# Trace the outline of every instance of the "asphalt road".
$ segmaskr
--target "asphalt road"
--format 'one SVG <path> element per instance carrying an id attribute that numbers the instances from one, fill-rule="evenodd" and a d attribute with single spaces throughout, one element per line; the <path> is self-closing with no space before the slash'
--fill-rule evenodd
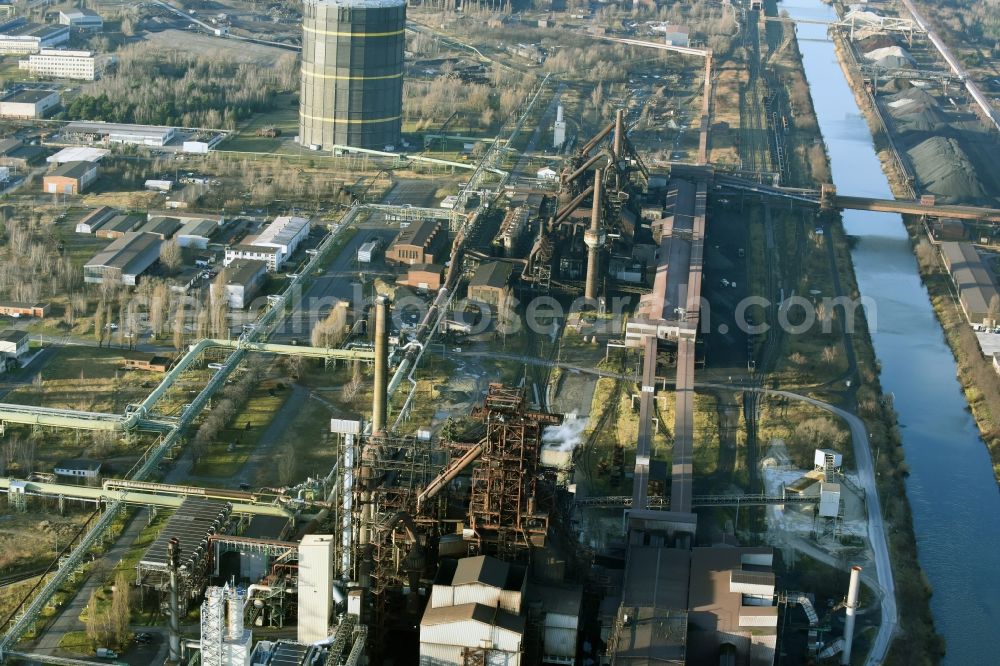
<path id="1" fill-rule="evenodd" d="M 103 577 L 90 575 L 71 600 L 59 609 L 59 613 L 44 631 L 33 651 L 37 653 L 53 655 L 57 652 L 60 639 L 69 632 L 85 630 L 85 624 L 79 620 L 80 614 L 87 604 L 92 593 L 103 584 Z M 110 572 L 121 561 L 146 525 L 146 510 L 144 509 L 135 513 L 120 536 L 102 558 L 103 571 Z"/>
<path id="2" fill-rule="evenodd" d="M 373 215 L 371 219 L 358 225 L 358 231 L 330 261 L 321 276 L 315 276 L 295 313 L 287 318 L 281 330 L 271 335 L 271 340 L 277 342 L 297 340 L 304 344 L 310 340 L 312 329 L 316 323 L 325 317 L 331 307 L 341 300 L 356 302 L 371 294 L 361 294 L 361 276 L 383 275 L 391 281 L 396 273 L 382 261 L 380 253 L 378 260 L 365 265 L 357 263 L 357 252 L 360 246 L 372 238 L 379 239 L 383 253 L 399 232 L 398 224 L 387 223 L 380 215 Z M 412 179 L 398 181 L 382 200 L 384 204 L 429 207 L 434 204 L 436 191 L 440 185 L 437 181 Z"/>

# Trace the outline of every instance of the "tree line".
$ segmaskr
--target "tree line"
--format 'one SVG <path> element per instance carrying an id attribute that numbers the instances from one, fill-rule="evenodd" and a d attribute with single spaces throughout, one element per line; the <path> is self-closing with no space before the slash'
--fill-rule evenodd
<path id="1" fill-rule="evenodd" d="M 235 129 L 237 123 L 253 113 L 273 109 L 278 93 L 296 90 L 299 83 L 299 68 L 294 54 L 283 54 L 272 67 L 262 67 L 214 56 L 195 55 L 181 50 L 150 49 L 146 46 L 134 45 L 121 50 L 117 69 L 101 79 L 86 85 L 81 95 L 72 100 L 63 115 L 66 119 L 229 129 Z"/>

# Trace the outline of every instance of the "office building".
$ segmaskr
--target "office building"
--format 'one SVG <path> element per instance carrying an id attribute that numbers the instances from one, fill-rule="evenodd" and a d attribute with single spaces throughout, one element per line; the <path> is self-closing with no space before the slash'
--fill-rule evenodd
<path id="1" fill-rule="evenodd" d="M 228 266 L 237 259 L 250 259 L 264 261 L 271 271 L 277 271 L 294 252 L 300 243 L 308 236 L 310 229 L 310 221 L 306 218 L 287 216 L 276 217 L 255 239 L 243 244 L 226 248 L 224 265 Z"/>
<path id="2" fill-rule="evenodd" d="M 10 20 L 0 25 L 0 55 L 24 55 L 38 52 L 45 48 L 51 48 L 67 42 L 70 35 L 70 27 L 61 25 L 41 25 L 30 23 L 22 17 Z"/>
<path id="3" fill-rule="evenodd" d="M 27 59 L 19 61 L 19 69 L 37 77 L 69 79 L 92 81 L 97 78 L 96 59 L 92 51 L 48 49 L 41 49 L 38 53 L 29 55 Z"/>

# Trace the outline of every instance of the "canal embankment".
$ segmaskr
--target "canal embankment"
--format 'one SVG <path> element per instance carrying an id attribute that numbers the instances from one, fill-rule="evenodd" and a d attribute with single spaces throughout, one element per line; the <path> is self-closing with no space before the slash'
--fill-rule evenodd
<path id="1" fill-rule="evenodd" d="M 904 215 L 903 221 L 907 229 L 922 279 L 929 293 L 935 314 L 942 328 L 958 368 L 958 377 L 970 409 L 990 456 L 994 477 L 1000 483 L 1000 374 L 994 366 L 993 359 L 985 356 L 963 312 L 952 282 L 936 248 L 937 243 L 924 219 L 918 216 Z M 919 184 L 911 157 L 900 148 L 896 126 L 880 101 L 858 73 L 858 52 L 840 31 L 832 35 L 842 72 L 851 85 L 855 100 L 867 120 L 879 158 L 893 195 L 898 198 L 918 198 Z"/>
<path id="2" fill-rule="evenodd" d="M 846 210 L 843 225 L 852 240 L 851 258 L 860 294 L 870 300 L 868 322 L 875 355 L 871 368 L 878 369 L 882 408 L 888 419 L 895 413 L 895 425 L 885 425 L 890 449 L 873 434 L 872 447 L 878 462 L 880 488 L 887 514 L 908 504 L 912 513 L 913 533 L 899 513 L 887 522 L 893 549 L 901 627 L 889 661 L 893 663 L 934 663 L 942 646 L 930 622 L 948 646 L 943 662 L 953 664 L 992 663 L 992 649 L 981 637 L 990 634 L 1000 608 L 1000 501 L 990 460 L 958 378 L 959 369 L 938 320 L 914 254 L 912 236 L 899 215 Z M 800 51 L 838 191 L 873 197 L 891 197 L 893 191 L 884 169 L 885 145 L 880 158 L 873 141 L 873 129 L 858 100 L 858 84 L 846 76 L 835 48 L 823 25 L 798 25 Z M 780 5 L 794 17 L 833 21 L 837 16 L 818 0 L 787 0 Z M 887 481 L 883 460 L 891 457 L 894 470 Z M 931 587 L 938 592 L 930 600 L 931 615 L 925 613 L 927 593 Z M 869 361 L 859 358 L 859 369 Z"/>

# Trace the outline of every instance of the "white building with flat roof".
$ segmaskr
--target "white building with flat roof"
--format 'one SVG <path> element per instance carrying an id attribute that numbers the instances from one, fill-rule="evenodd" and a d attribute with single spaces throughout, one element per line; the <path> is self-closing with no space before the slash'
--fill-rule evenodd
<path id="1" fill-rule="evenodd" d="M 227 267 L 235 259 L 251 259 L 265 261 L 272 271 L 279 270 L 285 261 L 293 254 L 300 243 L 308 236 L 310 229 L 310 219 L 292 216 L 279 216 L 273 221 L 254 239 L 242 245 L 227 248 L 224 263 Z"/>
<path id="2" fill-rule="evenodd" d="M 59 11 L 59 24 L 83 30 L 94 30 L 98 31 L 103 29 L 103 19 L 98 13 L 86 8 L 72 8 Z"/>
<path id="3" fill-rule="evenodd" d="M 99 142 L 111 144 L 116 143 L 162 147 L 168 143 L 174 138 L 176 131 L 174 127 L 97 122 L 71 122 L 64 127 L 62 133 L 65 139 L 78 139 L 93 143 Z"/>
<path id="4" fill-rule="evenodd" d="M 59 106 L 60 98 L 58 92 L 51 90 L 20 90 L 0 99 L 0 117 L 19 119 L 33 119 L 44 118 L 49 111 Z"/>
<path id="5" fill-rule="evenodd" d="M 82 161 L 89 162 L 98 162 L 106 156 L 110 151 L 103 149 L 88 147 L 69 147 L 63 149 L 45 159 L 49 164 L 59 164 Z"/>
<path id="6" fill-rule="evenodd" d="M 96 58 L 92 51 L 78 50 L 42 49 L 37 53 L 29 55 L 27 59 L 19 61 L 18 68 L 38 77 L 70 79 L 92 81 L 97 78 Z"/>
<path id="7" fill-rule="evenodd" d="M 30 23 L 24 18 L 20 17 L 0 24 L 0 54 L 15 55 L 38 53 L 41 49 L 54 47 L 69 41 L 70 27 L 59 25 L 42 25 Z"/>

